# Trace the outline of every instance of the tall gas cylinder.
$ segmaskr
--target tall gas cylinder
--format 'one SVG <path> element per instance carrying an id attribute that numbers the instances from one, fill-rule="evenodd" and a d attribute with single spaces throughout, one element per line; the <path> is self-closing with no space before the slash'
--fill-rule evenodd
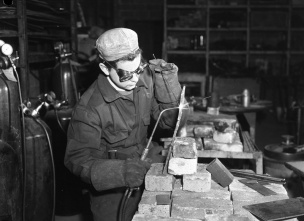
<path id="1" fill-rule="evenodd" d="M 22 178 L 23 171 L 22 162 L 22 152 L 21 131 L 21 127 L 19 105 L 18 86 L 16 82 L 7 80 L 0 68 L 0 218 L 4 220 L 11 220 L 18 221 L 22 220 L 22 204 L 23 206 Z"/>
<path id="2" fill-rule="evenodd" d="M 71 64 L 74 62 L 69 59 L 69 56 L 71 56 L 71 53 L 67 53 L 62 43 L 58 42 L 54 46 L 57 53 L 57 62 L 53 70 L 52 76 L 51 79 L 51 90 L 56 94 L 56 98 L 57 100 L 66 101 L 71 105 L 69 106 L 74 106 L 78 100 L 78 95 L 76 71 L 75 70 L 74 65 Z"/>
<path id="3" fill-rule="evenodd" d="M 25 167 L 26 174 L 25 195 L 26 202 L 25 209 L 25 219 L 33 221 L 52 221 L 52 217 L 54 216 L 55 206 L 55 183 L 53 155 L 51 149 L 51 130 L 40 118 L 25 117 L 25 135 L 26 157 L 26 169 Z"/>

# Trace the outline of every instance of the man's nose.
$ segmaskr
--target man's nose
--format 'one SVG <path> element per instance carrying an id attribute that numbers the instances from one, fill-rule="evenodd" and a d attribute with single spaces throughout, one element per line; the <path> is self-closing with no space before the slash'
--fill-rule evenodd
<path id="1" fill-rule="evenodd" d="M 140 79 L 139 78 L 140 75 L 134 73 L 131 79 L 131 81 L 136 82 Z"/>

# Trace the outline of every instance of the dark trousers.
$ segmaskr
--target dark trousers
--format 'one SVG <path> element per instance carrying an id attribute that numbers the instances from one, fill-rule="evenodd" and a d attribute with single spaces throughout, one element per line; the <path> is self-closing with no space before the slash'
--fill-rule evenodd
<path id="1" fill-rule="evenodd" d="M 119 211 L 122 199 L 125 193 L 126 188 L 125 187 L 99 192 L 91 192 L 91 198 L 90 196 L 91 204 L 91 209 L 93 216 L 94 221 L 117 221 L 119 216 Z M 143 186 L 138 190 L 134 190 L 131 196 L 128 201 L 125 212 L 124 221 L 131 221 L 134 215 L 138 208 L 139 203 L 143 192 L 144 187 Z"/>

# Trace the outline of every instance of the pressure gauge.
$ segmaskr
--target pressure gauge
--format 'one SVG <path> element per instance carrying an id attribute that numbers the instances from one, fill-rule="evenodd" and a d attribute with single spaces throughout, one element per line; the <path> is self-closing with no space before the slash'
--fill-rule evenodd
<path id="1" fill-rule="evenodd" d="M 10 44 L 6 44 L 6 42 L 1 48 L 1 50 L 4 55 L 9 56 L 13 53 L 13 49 L 11 45 Z"/>

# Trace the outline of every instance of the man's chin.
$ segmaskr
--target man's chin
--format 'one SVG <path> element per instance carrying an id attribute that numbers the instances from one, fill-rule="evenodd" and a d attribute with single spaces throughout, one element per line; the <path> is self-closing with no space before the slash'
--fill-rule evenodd
<path id="1" fill-rule="evenodd" d="M 126 85 L 125 90 L 129 91 L 133 90 L 136 86 L 137 85 L 129 85 L 131 86 L 127 86 Z"/>

